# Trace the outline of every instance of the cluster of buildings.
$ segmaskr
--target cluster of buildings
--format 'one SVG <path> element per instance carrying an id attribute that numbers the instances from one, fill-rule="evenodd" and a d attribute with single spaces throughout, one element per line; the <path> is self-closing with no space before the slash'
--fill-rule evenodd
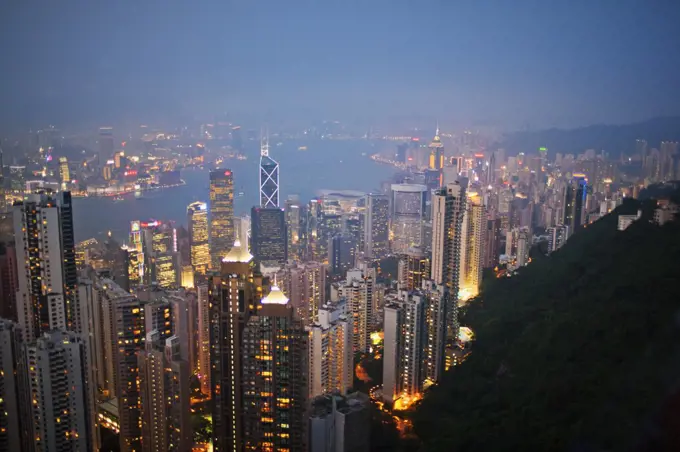
<path id="1" fill-rule="evenodd" d="M 546 240 L 549 253 L 561 247 L 573 233 L 612 209 L 635 188 L 620 184 L 617 166 L 591 151 L 548 159 L 544 148 L 535 156 L 506 157 L 502 149 L 489 154 L 447 154 L 438 131 L 429 146 L 399 145 L 396 158 L 411 168 L 376 194 L 332 194 L 304 203 L 293 197 L 280 202 L 279 165 L 270 154 L 267 139 L 262 140 L 259 171 L 260 202 L 247 218 L 234 214 L 234 173 L 227 168 L 210 171 L 210 199 L 187 206 L 187 229 L 182 233 L 171 221 L 132 221 L 127 244 L 75 243 L 71 192 L 26 194 L 0 221 L 0 449 L 22 451 L 99 451 L 105 436 L 117 435 L 121 451 L 363 451 L 370 450 L 370 400 L 400 411 L 409 407 L 457 361 L 472 332 L 458 324 L 458 307 L 479 293 L 485 269 L 508 273 L 529 262 L 532 245 Z M 353 391 L 357 357 L 377 354 L 381 354 L 383 386 L 369 395 Z M 209 441 L 198 439 L 196 416 L 212 422 Z M 391 258 L 398 262 L 396 274 L 386 276 L 378 266 Z M 659 206 L 659 223 L 677 211 L 676 206 Z M 667 171 L 668 159 L 650 156 L 648 160 Z M 380 349 L 373 337 L 380 332 L 384 340 Z M 625 217 L 623 227 L 635 220 Z"/>

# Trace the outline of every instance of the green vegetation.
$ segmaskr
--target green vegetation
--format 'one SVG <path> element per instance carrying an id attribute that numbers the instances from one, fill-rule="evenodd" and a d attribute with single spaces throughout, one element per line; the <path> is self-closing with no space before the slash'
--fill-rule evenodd
<path id="1" fill-rule="evenodd" d="M 623 450 L 642 442 L 650 450 L 666 450 L 678 434 L 677 412 L 667 417 L 664 406 L 679 397 L 672 395 L 680 380 L 680 225 L 676 222 L 660 227 L 650 223 L 654 202 L 642 203 L 643 218 L 622 232 L 617 231 L 617 214 L 637 212 L 640 203 L 629 201 L 607 216 L 574 235 L 561 250 L 520 270 L 518 276 L 494 280 L 485 285 L 482 296 L 470 304 L 461 322 L 474 330 L 476 338 L 472 354 L 465 364 L 448 373 L 440 384 L 429 392 L 418 407 L 415 418 L 416 431 L 428 452 L 447 451 L 465 451 L 568 450 L 573 447 L 591 447 L 595 450 Z M 650 430 L 656 433 L 653 445 L 647 435 Z"/>

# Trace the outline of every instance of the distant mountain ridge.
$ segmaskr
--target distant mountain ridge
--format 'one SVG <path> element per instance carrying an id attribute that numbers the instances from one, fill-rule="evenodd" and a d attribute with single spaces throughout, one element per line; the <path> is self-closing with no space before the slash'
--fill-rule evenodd
<path id="1" fill-rule="evenodd" d="M 525 131 L 510 133 L 491 148 L 504 148 L 509 156 L 519 152 L 536 153 L 539 147 L 547 147 L 550 156 L 554 157 L 555 153 L 576 154 L 581 153 L 588 149 L 594 149 L 599 152 L 604 149 L 611 157 L 618 157 L 623 153 L 627 155 L 634 153 L 636 139 L 643 139 L 647 141 L 650 148 L 658 147 L 661 141 L 680 141 L 680 116 L 654 118 L 643 122 L 623 125 L 595 125 L 573 129 L 559 129 L 555 128 L 538 131 Z"/>

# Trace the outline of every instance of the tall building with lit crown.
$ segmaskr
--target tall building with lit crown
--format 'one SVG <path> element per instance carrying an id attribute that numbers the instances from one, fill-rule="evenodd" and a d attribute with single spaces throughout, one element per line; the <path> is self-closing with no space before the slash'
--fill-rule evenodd
<path id="1" fill-rule="evenodd" d="M 71 199 L 70 192 L 64 192 L 56 197 L 37 194 L 28 196 L 25 201 L 15 204 L 13 208 L 13 217 L 18 267 L 18 281 L 17 306 L 18 318 L 26 343 L 41 336 L 46 331 L 72 329 L 78 315 L 75 295 L 77 280 Z"/>
<path id="2" fill-rule="evenodd" d="M 391 184 L 391 194 L 390 237 L 392 251 L 396 253 L 404 253 L 411 247 L 421 247 L 423 238 L 423 225 L 425 218 L 425 207 L 427 186 L 418 184 Z"/>
<path id="3" fill-rule="evenodd" d="M 31 401 L 30 416 L 32 421 L 33 450 L 42 451 L 84 451 L 91 450 L 91 435 L 90 414 L 85 389 L 86 385 L 85 356 L 85 348 L 79 334 L 71 332 L 50 331 L 46 332 L 25 348 L 25 359 L 28 370 L 28 389 Z"/>
<path id="4" fill-rule="evenodd" d="M 202 202 L 194 202 L 187 207 L 191 265 L 195 273 L 205 274 L 210 265 L 210 255 L 208 225 L 208 215 L 207 204 Z"/>
<path id="5" fill-rule="evenodd" d="M 211 407 L 213 423 L 213 448 L 218 452 L 244 450 L 244 432 L 243 399 L 244 383 L 242 377 L 243 363 L 241 350 L 245 325 L 251 313 L 253 313 L 262 294 L 262 281 L 253 274 L 253 257 L 237 240 L 221 262 L 221 268 L 219 272 L 212 271 L 209 275 L 210 337 L 210 365 Z"/>
<path id="6" fill-rule="evenodd" d="M 138 355 L 140 383 L 142 435 L 142 449 L 146 452 L 181 452 L 191 450 L 192 444 L 190 417 L 190 394 L 189 381 L 190 373 L 189 364 L 181 357 L 179 339 L 176 335 L 165 338 L 156 330 L 147 334 L 145 348 Z"/>
<path id="7" fill-rule="evenodd" d="M 400 259 L 398 265 L 398 277 L 399 287 L 406 290 L 415 290 L 421 287 L 424 280 L 430 279 L 430 260 L 428 255 L 419 248 L 410 248 Z"/>
<path id="8" fill-rule="evenodd" d="M 59 165 L 60 179 L 62 183 L 63 184 L 67 184 L 71 181 L 69 168 L 68 163 L 68 161 L 66 157 L 60 157 L 59 160 Z"/>
<path id="9" fill-rule="evenodd" d="M 442 180 L 441 173 L 444 166 L 444 148 L 443 144 L 439 135 L 439 127 L 437 126 L 436 130 L 435 135 L 432 141 L 429 145 L 430 152 L 428 168 L 430 170 L 436 171 L 439 173 L 438 182 L 437 186 L 441 186 Z"/>
<path id="10" fill-rule="evenodd" d="M 461 273 L 461 259 L 462 231 L 466 202 L 466 180 L 449 184 L 433 195 L 432 202 L 432 262 L 431 273 L 433 281 L 437 284 L 445 286 L 449 293 L 448 299 L 450 304 L 447 310 L 448 322 L 448 337 L 457 337 L 458 331 L 458 296 Z"/>
<path id="11" fill-rule="evenodd" d="M 389 403 L 393 403 L 396 408 L 403 408 L 407 407 L 421 396 L 426 376 L 427 338 L 427 299 L 421 292 L 411 292 L 400 290 L 397 298 L 387 302 L 384 308 L 384 339 L 383 362 L 383 399 Z"/>
<path id="12" fill-rule="evenodd" d="M 461 266 L 462 272 L 460 284 L 460 298 L 464 300 L 478 295 L 481 286 L 484 254 L 484 247 L 486 226 L 486 213 L 482 198 L 475 192 L 468 192 L 467 206 L 464 217 L 462 228 L 461 257 Z"/>
<path id="13" fill-rule="evenodd" d="M 269 156 L 269 150 L 268 137 L 263 134 L 261 145 L 261 149 L 259 170 L 260 202 L 260 208 L 279 208 L 279 164 Z"/>
<path id="14" fill-rule="evenodd" d="M 308 386 L 310 399 L 321 395 L 335 393 L 346 394 L 353 384 L 354 367 L 352 343 L 352 327 L 346 313 L 345 299 L 335 303 L 330 303 L 321 307 L 319 311 L 319 320 L 309 328 L 309 382 Z"/>
<path id="15" fill-rule="evenodd" d="M 235 240 L 234 219 L 234 209 L 233 174 L 231 170 L 227 169 L 221 169 L 210 172 L 209 230 L 209 241 L 211 257 L 211 268 L 219 271 L 222 258 L 227 254 Z"/>
<path id="16" fill-rule="evenodd" d="M 364 247 L 363 251 L 365 256 L 369 258 L 378 259 L 383 257 L 389 252 L 389 201 L 386 196 L 377 194 L 367 194 L 365 200 L 365 210 L 363 216 L 363 231 L 364 235 L 363 242 Z"/>

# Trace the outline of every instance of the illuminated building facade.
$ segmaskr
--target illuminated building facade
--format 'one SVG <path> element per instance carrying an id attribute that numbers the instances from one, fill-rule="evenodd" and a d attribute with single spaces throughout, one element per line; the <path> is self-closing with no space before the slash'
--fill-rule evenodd
<path id="1" fill-rule="evenodd" d="M 190 249 L 191 264 L 195 273 L 205 274 L 210 265 L 210 255 L 208 225 L 208 215 L 207 204 L 202 202 L 196 202 L 189 205 L 187 209 Z"/>
<path id="2" fill-rule="evenodd" d="M 438 382 L 444 373 L 446 357 L 445 353 L 447 336 L 447 310 L 450 304 L 448 299 L 450 295 L 443 285 L 438 285 L 430 280 L 424 280 L 421 287 L 420 292 L 425 298 L 427 303 L 425 312 L 426 320 L 425 320 L 427 332 L 425 352 L 425 366 L 424 375 L 426 382 L 433 383 Z"/>
<path id="3" fill-rule="evenodd" d="M 274 209 L 279 207 L 279 164 L 269 156 L 269 150 L 268 137 L 262 136 L 259 172 L 260 202 L 260 207 L 266 209 Z"/>
<path id="4" fill-rule="evenodd" d="M 41 451 L 82 451 L 91 450 L 91 426 L 89 421 L 91 414 L 87 399 L 87 392 L 85 347 L 79 334 L 68 332 L 52 331 L 46 332 L 25 348 L 25 358 L 28 371 L 28 389 L 30 397 L 30 415 L 34 449 Z"/>
<path id="5" fill-rule="evenodd" d="M 565 244 L 569 234 L 568 226 L 556 226 L 547 229 L 548 239 L 548 252 L 550 253 L 555 251 L 560 248 Z"/>
<path id="6" fill-rule="evenodd" d="M 422 247 L 423 229 L 423 224 L 425 217 L 425 197 L 427 190 L 426 185 L 414 184 L 392 184 L 391 189 L 391 206 L 390 229 L 391 250 L 395 253 L 405 253 L 410 247 Z"/>
<path id="7" fill-rule="evenodd" d="M 171 223 L 162 223 L 156 220 L 152 220 L 148 222 L 140 222 L 142 245 L 145 262 L 144 270 L 145 284 L 158 283 L 159 286 L 166 288 L 176 287 L 178 283 L 179 272 L 178 263 L 176 230 Z"/>
<path id="8" fill-rule="evenodd" d="M 13 208 L 14 233 L 15 237 L 18 268 L 18 282 L 17 305 L 18 320 L 26 343 L 49 331 L 72 329 L 78 315 L 75 295 L 77 280 L 71 199 L 70 192 L 64 192 L 56 197 L 37 194 L 29 195 L 25 201 L 15 204 Z"/>
<path id="9" fill-rule="evenodd" d="M 305 219 L 305 210 L 297 198 L 288 198 L 285 203 L 285 212 L 287 235 L 287 245 L 289 258 L 296 259 L 302 259 L 303 255 L 303 245 L 306 234 L 303 220 Z"/>
<path id="10" fill-rule="evenodd" d="M 466 202 L 466 180 L 461 181 L 449 184 L 433 195 L 432 200 L 432 259 L 431 276 L 435 283 L 446 287 L 450 294 L 448 298 L 450 305 L 447 311 L 449 331 L 448 337 L 457 337 L 458 331 L 458 296 L 461 273 L 461 259 L 462 231 Z"/>
<path id="11" fill-rule="evenodd" d="M 243 332 L 242 364 L 243 374 L 243 406 L 244 450 L 271 452 L 289 452 L 306 450 L 307 420 L 306 416 L 307 398 L 307 334 L 301 321 L 295 317 L 294 310 L 283 293 L 274 285 L 268 295 L 262 299 L 260 305 L 254 314 L 249 317 Z"/>
<path id="12" fill-rule="evenodd" d="M 205 396 L 210 397 L 211 393 L 210 338 L 211 327 L 210 318 L 210 304 L 209 289 L 207 284 L 196 286 L 197 298 L 197 315 L 198 319 L 197 336 L 197 366 L 198 370 L 197 374 L 200 382 L 201 393 Z"/>
<path id="13" fill-rule="evenodd" d="M 326 302 L 326 292 L 327 268 L 324 264 L 317 262 L 306 262 L 302 263 L 287 263 L 277 274 L 279 281 L 279 285 L 286 296 L 289 297 L 291 305 L 296 311 L 296 315 L 304 322 L 305 326 L 309 326 L 315 323 L 318 319 L 318 311 Z"/>
<path id="14" fill-rule="evenodd" d="M 481 287 L 484 251 L 486 220 L 487 217 L 482 198 L 475 192 L 468 192 L 467 208 L 465 212 L 462 229 L 461 258 L 461 264 L 462 274 L 460 287 L 461 293 L 461 299 L 466 299 L 477 296 Z"/>
<path id="15" fill-rule="evenodd" d="M 68 163 L 68 161 L 66 157 L 60 157 L 59 160 L 59 165 L 60 179 L 62 183 L 62 184 L 66 184 L 70 183 L 71 179 L 70 178 L 70 173 Z"/>
<path id="16" fill-rule="evenodd" d="M 234 219 L 234 209 L 233 174 L 231 170 L 227 169 L 221 169 L 210 172 L 209 232 L 210 234 L 209 239 L 211 258 L 211 268 L 219 271 L 222 258 L 227 254 L 235 240 Z"/>
<path id="17" fill-rule="evenodd" d="M 310 399 L 320 395 L 336 393 L 345 395 L 353 384 L 354 367 L 352 341 L 352 327 L 346 314 L 345 299 L 339 302 L 325 305 L 320 308 L 318 314 L 319 320 L 312 325 L 309 331 L 309 381 L 308 386 Z"/>
<path id="18" fill-rule="evenodd" d="M 426 377 L 427 337 L 428 332 L 426 320 L 427 316 L 427 299 L 421 292 L 411 292 L 400 290 L 397 298 L 390 301 L 384 308 L 384 341 L 383 364 L 383 399 L 389 403 L 393 403 L 396 408 L 403 408 L 407 407 L 422 394 L 424 382 Z"/>
<path id="19" fill-rule="evenodd" d="M 345 299 L 347 303 L 347 311 L 349 316 L 351 316 L 353 329 L 352 334 L 352 346 L 354 352 L 368 353 L 371 345 L 370 335 L 372 331 L 375 306 L 374 300 L 376 296 L 377 287 L 375 281 L 376 277 L 375 273 L 375 269 L 367 269 L 363 271 L 359 269 L 353 269 L 347 273 L 346 280 L 337 285 L 337 294 L 331 298 L 334 300 Z"/>
<path id="20" fill-rule="evenodd" d="M 279 208 L 267 208 L 253 207 L 251 211 L 251 249 L 255 259 L 258 263 L 263 262 L 273 262 L 284 263 L 287 259 L 287 239 L 285 215 L 284 210 Z"/>
<path id="21" fill-rule="evenodd" d="M 364 228 L 363 233 L 364 256 L 374 259 L 379 259 L 385 256 L 389 250 L 389 200 L 386 196 L 377 194 L 368 194 L 365 199 L 365 209 L 363 219 Z"/>
<path id="22" fill-rule="evenodd" d="M 399 288 L 407 290 L 416 290 L 422 287 L 422 282 L 430 278 L 430 260 L 427 254 L 423 252 L 420 248 L 411 248 L 400 258 L 398 266 L 398 276 Z"/>

